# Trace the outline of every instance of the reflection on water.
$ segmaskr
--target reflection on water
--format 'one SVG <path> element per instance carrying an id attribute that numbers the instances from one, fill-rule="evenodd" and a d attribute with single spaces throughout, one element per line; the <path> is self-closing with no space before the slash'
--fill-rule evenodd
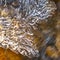
<path id="1" fill-rule="evenodd" d="M 0 48 L 0 60 L 25 60 L 26 58 L 19 54 L 16 54 L 8 49 L 9 50 L 6 50 L 2 48 Z"/>

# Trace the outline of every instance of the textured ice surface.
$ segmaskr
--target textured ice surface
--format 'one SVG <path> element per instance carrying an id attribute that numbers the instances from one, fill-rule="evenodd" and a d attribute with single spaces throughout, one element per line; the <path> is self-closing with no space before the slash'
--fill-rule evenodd
<path id="1" fill-rule="evenodd" d="M 36 23 L 38 22 L 36 21 L 45 20 L 47 19 L 54 14 L 54 12 L 56 9 L 55 3 L 49 0 L 9 0 L 10 1 L 6 0 L 1 0 L 0 5 L 3 7 L 0 7 L 1 14 L 0 17 L 0 46 L 4 48 L 9 48 L 11 50 L 17 52 L 15 53 L 19 53 L 30 58 L 34 57 L 38 57 L 39 55 L 39 50 L 41 47 L 41 46 L 46 44 L 47 42 L 48 41 L 49 41 L 51 36 L 49 34 L 47 39 L 44 38 L 44 34 L 39 31 Z M 18 7 L 16 6 L 17 4 L 15 5 L 13 4 L 17 1 L 18 5 L 19 5 Z M 8 5 L 9 4 L 11 5 Z"/>

